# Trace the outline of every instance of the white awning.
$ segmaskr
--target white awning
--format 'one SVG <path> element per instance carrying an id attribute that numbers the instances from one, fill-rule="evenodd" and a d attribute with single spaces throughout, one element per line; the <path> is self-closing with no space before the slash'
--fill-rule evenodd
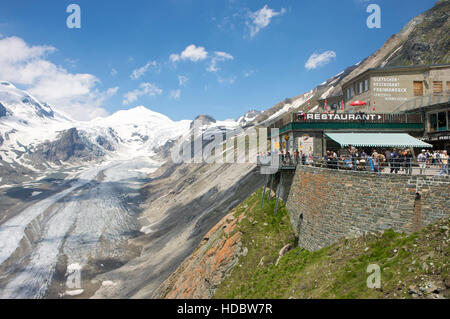
<path id="1" fill-rule="evenodd" d="M 404 133 L 325 133 L 326 136 L 335 141 L 339 144 L 344 147 L 351 145 L 353 146 L 366 147 L 401 147 L 432 148 L 432 145 L 413 137 L 408 134 Z"/>

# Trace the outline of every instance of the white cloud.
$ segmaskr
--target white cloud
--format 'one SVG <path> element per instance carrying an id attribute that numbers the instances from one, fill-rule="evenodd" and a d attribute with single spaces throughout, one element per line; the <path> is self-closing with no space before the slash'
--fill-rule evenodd
<path id="1" fill-rule="evenodd" d="M 323 66 L 329 63 L 332 59 L 336 58 L 336 53 L 333 51 L 328 50 L 320 54 L 315 53 L 310 56 L 308 60 L 305 64 L 305 68 L 308 70 L 315 69 L 319 67 Z"/>
<path id="2" fill-rule="evenodd" d="M 181 60 L 185 61 L 186 60 L 192 61 L 193 62 L 197 62 L 203 60 L 207 58 L 208 54 L 204 47 L 198 46 L 200 47 L 197 47 L 193 44 L 192 44 L 188 46 L 180 53 L 182 54 L 171 54 L 169 58 L 171 62 L 175 63 Z"/>
<path id="3" fill-rule="evenodd" d="M 170 98 L 175 100 L 179 100 L 181 96 L 181 90 L 179 89 L 175 90 L 171 90 L 170 92 L 170 96 L 169 96 Z"/>
<path id="4" fill-rule="evenodd" d="M 28 91 L 39 99 L 66 113 L 79 120 L 86 120 L 107 114 L 106 110 L 101 107 L 105 100 L 115 94 L 118 88 L 113 88 L 106 91 L 100 91 L 96 86 L 101 82 L 98 78 L 91 74 L 71 73 L 62 67 L 54 64 L 47 59 L 47 55 L 57 51 L 53 46 L 30 46 L 22 39 L 18 37 L 9 37 L 0 39 L 0 78 L 25 87 Z"/>
<path id="5" fill-rule="evenodd" d="M 112 77 L 113 75 L 113 77 L 117 75 L 118 73 L 119 72 L 115 69 L 113 67 L 110 73 Z"/>
<path id="6" fill-rule="evenodd" d="M 75 68 L 77 65 L 78 61 L 79 60 L 75 59 L 66 58 L 65 61 L 70 68 Z"/>
<path id="7" fill-rule="evenodd" d="M 149 96 L 154 96 L 162 94 L 163 90 L 151 83 L 146 82 L 140 84 L 139 88 L 132 91 L 128 92 L 124 95 L 125 98 L 122 103 L 125 105 L 129 104 L 136 101 L 136 100 L 142 96 L 148 95 Z"/>
<path id="8" fill-rule="evenodd" d="M 255 73 L 255 70 L 251 70 L 244 72 L 244 77 L 247 78 L 251 76 L 251 75 Z"/>
<path id="9" fill-rule="evenodd" d="M 214 72 L 214 73 L 220 70 L 221 69 L 217 67 L 217 63 L 220 62 L 222 62 L 228 60 L 233 60 L 234 58 L 231 54 L 225 53 L 227 52 L 216 51 L 212 59 L 211 58 L 211 63 L 209 67 L 207 69 L 208 72 Z"/>
<path id="10" fill-rule="evenodd" d="M 132 74 L 130 76 L 131 79 L 136 80 L 142 77 L 150 68 L 151 67 L 155 67 L 153 68 L 157 69 L 158 65 L 156 61 L 149 61 L 147 64 L 140 68 L 133 70 Z"/>
<path id="11" fill-rule="evenodd" d="M 187 76 L 179 75 L 178 78 L 179 86 L 185 86 L 189 79 Z"/>
<path id="12" fill-rule="evenodd" d="M 254 12 L 250 12 L 248 16 L 249 20 L 246 24 L 247 24 L 250 29 L 250 37 L 254 37 L 260 30 L 268 26 L 271 22 L 272 18 L 277 16 L 282 15 L 287 11 L 284 7 L 278 12 L 272 9 L 271 9 L 266 5 L 262 8 Z"/>
<path id="13" fill-rule="evenodd" d="M 235 76 L 230 77 L 226 78 L 223 78 L 219 76 L 217 79 L 219 83 L 224 84 L 224 83 L 227 84 L 233 84 L 235 82 L 236 78 Z"/>

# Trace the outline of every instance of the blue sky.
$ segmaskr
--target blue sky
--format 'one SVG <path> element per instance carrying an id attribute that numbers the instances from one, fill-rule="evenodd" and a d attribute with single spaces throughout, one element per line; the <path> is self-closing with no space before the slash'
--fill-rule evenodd
<path id="1" fill-rule="evenodd" d="M 130 0 L 126 1 L 86 0 L 44 0 L 34 1 L 17 0 L 0 2 L 0 79 L 9 81 L 77 118 L 86 119 L 141 105 L 162 113 L 176 120 L 193 118 L 199 114 L 209 114 L 218 119 L 236 118 L 251 109 L 263 110 L 288 97 L 292 97 L 305 92 L 371 54 L 415 16 L 432 7 L 435 0 L 313 0 L 240 1 L 236 0 L 174 0 L 156 1 Z M 366 25 L 367 7 L 371 2 L 381 6 L 381 29 L 369 29 Z M 81 29 L 68 29 L 66 8 L 72 2 L 81 7 Z M 326 63 L 306 68 L 305 64 L 313 54 L 322 55 Z"/>

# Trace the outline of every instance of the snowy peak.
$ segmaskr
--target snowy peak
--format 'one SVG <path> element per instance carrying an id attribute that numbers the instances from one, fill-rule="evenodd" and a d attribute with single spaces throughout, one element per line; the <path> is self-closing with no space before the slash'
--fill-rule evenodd
<path id="1" fill-rule="evenodd" d="M 194 124 L 195 122 L 200 123 L 200 126 L 208 125 L 213 124 L 217 122 L 212 116 L 206 115 L 199 115 L 191 122 L 190 126 L 191 130 L 194 126 Z"/>
<path id="2" fill-rule="evenodd" d="M 260 111 L 254 110 L 250 110 L 244 115 L 238 118 L 237 121 L 241 126 L 245 126 L 248 124 L 249 124 L 255 120 L 261 113 Z"/>
<path id="3" fill-rule="evenodd" d="M 55 113 L 49 105 L 40 102 L 30 94 L 28 92 L 18 89 L 12 84 L 10 82 L 2 81 L 0 83 L 0 117 L 15 117 L 16 120 L 29 121 L 38 120 L 43 118 L 54 119 L 55 117 Z"/>
<path id="4" fill-rule="evenodd" d="M 3 81 L 0 85 L 0 160 L 2 164 L 11 167 L 25 167 L 33 171 L 45 170 L 56 165 L 69 165 L 87 161 L 112 159 L 117 158 L 125 159 L 135 156 L 155 156 L 160 147 L 169 141 L 177 139 L 189 131 L 190 121 L 173 121 L 165 115 L 153 111 L 143 106 L 139 106 L 128 110 L 119 111 L 105 118 L 99 118 L 89 121 L 75 121 L 54 110 L 48 105 L 39 101 L 27 92 L 19 89 L 9 82 Z"/>
<path id="5" fill-rule="evenodd" d="M 153 121 L 158 122 L 172 122 L 168 117 L 160 113 L 151 110 L 143 106 L 138 106 L 128 110 L 121 110 L 116 112 L 108 117 L 95 119 L 94 121 L 107 122 L 114 124 L 117 123 L 122 123 L 126 122 L 130 123 L 143 122 Z"/>

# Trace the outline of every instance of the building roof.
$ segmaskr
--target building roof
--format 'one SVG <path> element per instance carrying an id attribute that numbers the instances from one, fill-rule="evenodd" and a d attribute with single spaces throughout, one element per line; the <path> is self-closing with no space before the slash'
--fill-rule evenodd
<path id="1" fill-rule="evenodd" d="M 354 146 L 363 147 L 410 147 L 431 148 L 431 145 L 415 138 L 405 133 L 326 133 L 324 134 L 342 146 L 346 147 L 350 145 Z"/>

